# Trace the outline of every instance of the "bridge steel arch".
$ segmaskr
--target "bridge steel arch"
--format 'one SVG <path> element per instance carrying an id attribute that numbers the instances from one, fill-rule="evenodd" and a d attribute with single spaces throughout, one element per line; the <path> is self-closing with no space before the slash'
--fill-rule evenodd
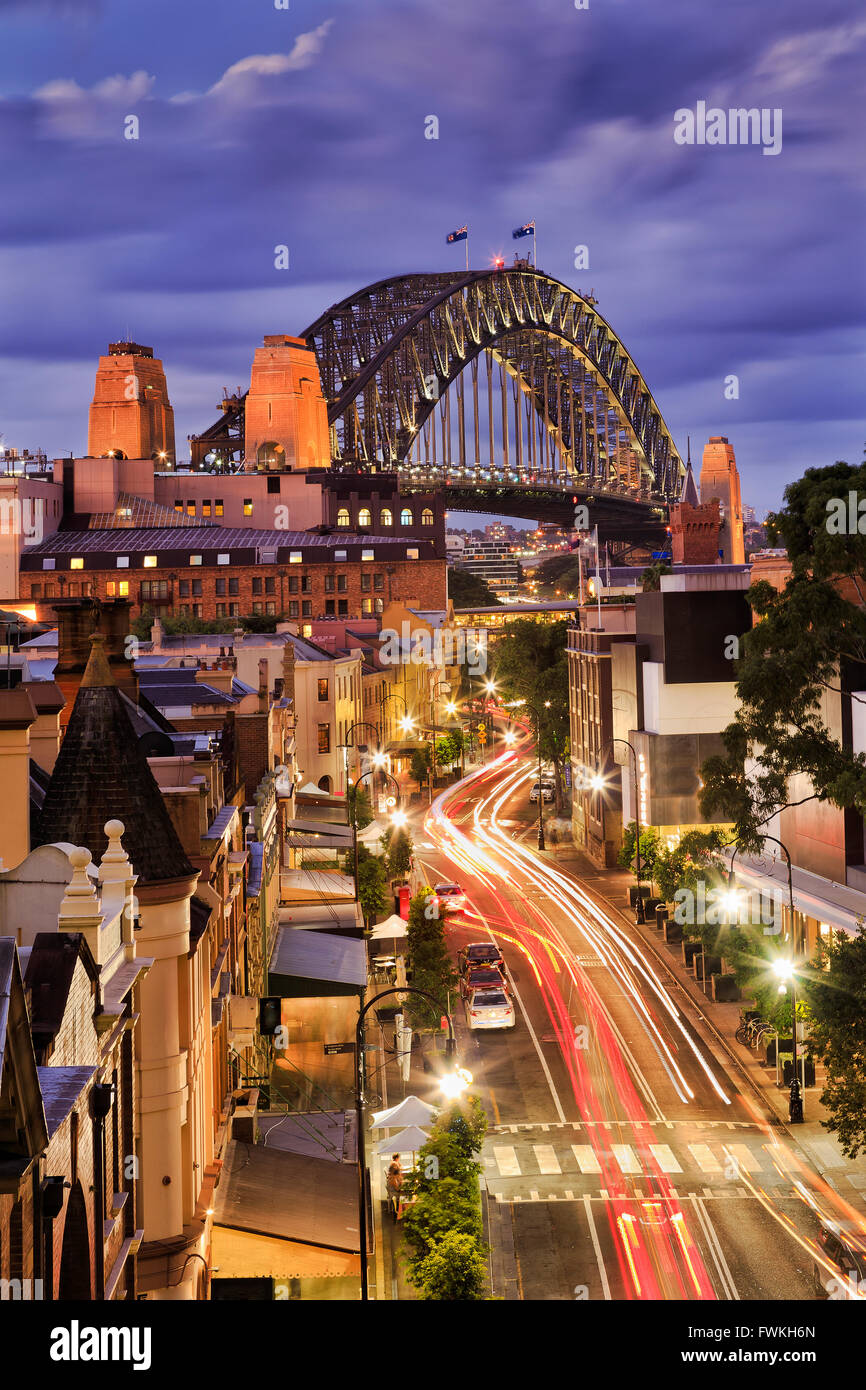
<path id="1" fill-rule="evenodd" d="M 484 352 L 499 364 L 503 383 L 511 379 L 516 417 L 521 399 L 529 417 L 534 411 L 553 447 L 536 459 L 532 482 L 583 493 L 603 493 L 645 504 L 677 501 L 686 470 L 660 411 L 631 354 L 595 307 L 595 300 L 528 266 L 462 273 L 411 274 L 377 281 L 328 309 L 302 335 L 315 350 L 327 403 L 335 461 L 354 466 L 404 470 L 423 427 L 454 381 Z M 562 464 L 556 474 L 544 470 L 557 455 Z M 519 458 L 513 481 L 523 481 Z M 503 401 L 503 433 L 509 428 Z"/>

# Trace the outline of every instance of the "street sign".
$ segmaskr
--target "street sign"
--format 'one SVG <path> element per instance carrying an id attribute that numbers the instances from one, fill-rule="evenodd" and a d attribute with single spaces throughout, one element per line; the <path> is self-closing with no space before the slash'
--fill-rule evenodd
<path id="1" fill-rule="evenodd" d="M 386 797 L 386 805 L 390 808 L 396 807 L 397 802 L 396 797 L 392 796 Z"/>
<path id="2" fill-rule="evenodd" d="M 485 744 L 487 740 L 487 732 L 485 728 L 481 727 L 478 732 L 478 738 L 480 743 Z"/>
<path id="3" fill-rule="evenodd" d="M 352 1041 L 345 1043 L 323 1043 L 324 1055 L 336 1055 L 349 1053 L 353 1053 L 355 1049 L 355 1045 Z"/>

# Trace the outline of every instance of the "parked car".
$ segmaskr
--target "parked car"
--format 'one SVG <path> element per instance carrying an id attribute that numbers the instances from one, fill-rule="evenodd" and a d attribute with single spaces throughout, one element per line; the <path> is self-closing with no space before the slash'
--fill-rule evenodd
<path id="1" fill-rule="evenodd" d="M 534 803 L 538 802 L 540 795 L 544 803 L 554 801 L 555 793 L 554 785 L 550 782 L 544 781 L 540 782 L 536 781 L 531 788 L 530 797 L 530 801 Z"/>
<path id="2" fill-rule="evenodd" d="M 489 1029 L 509 1029 L 515 1026 L 516 1019 L 514 1007 L 510 999 L 502 990 L 483 989 L 472 991 L 464 1001 L 467 1023 L 470 1030 Z"/>
<path id="3" fill-rule="evenodd" d="M 476 991 L 491 989 L 507 992 L 507 987 L 504 977 L 498 969 L 483 965 L 469 969 L 463 976 L 461 980 L 461 990 L 466 998 Z"/>
<path id="4" fill-rule="evenodd" d="M 461 975 L 473 967 L 485 967 L 499 970 L 504 977 L 506 973 L 506 964 L 499 948 L 494 942 L 472 943 L 460 949 L 458 953 L 458 969 Z"/>
<path id="5" fill-rule="evenodd" d="M 830 1223 L 820 1226 L 818 1242 L 825 1260 L 836 1269 L 833 1274 L 815 1260 L 813 1267 L 813 1273 L 816 1290 L 838 1300 L 860 1299 L 866 1292 L 866 1246 L 860 1236 L 845 1231 L 841 1224 Z"/>
<path id="6" fill-rule="evenodd" d="M 459 910 L 465 907 L 467 902 L 466 895 L 457 883 L 441 883 L 434 886 L 434 897 L 441 910 L 446 912 Z"/>

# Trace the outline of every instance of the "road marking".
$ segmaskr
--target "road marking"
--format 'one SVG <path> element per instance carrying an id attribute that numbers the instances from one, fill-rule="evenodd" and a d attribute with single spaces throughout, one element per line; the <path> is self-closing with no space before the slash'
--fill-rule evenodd
<path id="1" fill-rule="evenodd" d="M 707 1145 L 703 1144 L 688 1144 L 689 1149 L 702 1171 L 709 1173 L 722 1173 L 721 1166 Z"/>
<path id="2" fill-rule="evenodd" d="M 634 1174 L 641 1172 L 641 1166 L 630 1145 L 612 1145 L 611 1150 L 615 1159 L 623 1173 Z"/>
<path id="3" fill-rule="evenodd" d="M 493 1146 L 495 1160 L 501 1176 L 506 1177 L 521 1176 L 521 1168 L 514 1148 L 505 1146 Z"/>
<path id="4" fill-rule="evenodd" d="M 596 1258 L 605 1299 L 610 1301 L 612 1297 L 595 1225 L 591 1207 L 591 1199 L 587 1193 L 583 1198 L 586 1214 L 588 1227 Z"/>
<path id="5" fill-rule="evenodd" d="M 717 1269 L 725 1296 L 730 1301 L 737 1301 L 741 1299 L 714 1227 L 699 1197 L 692 1195 L 691 1200 L 698 1220 L 704 1232 L 712 1256 Z"/>
<path id="6" fill-rule="evenodd" d="M 742 1144 L 729 1144 L 727 1149 L 735 1159 L 739 1167 L 747 1173 L 762 1172 L 762 1164 L 755 1154 L 746 1146 Z"/>
<path id="7" fill-rule="evenodd" d="M 538 1165 L 540 1173 L 548 1175 L 561 1173 L 561 1168 L 554 1149 L 553 1145 L 534 1145 L 533 1149 Z"/>
<path id="8" fill-rule="evenodd" d="M 511 986 L 514 996 L 518 1003 L 523 1018 L 532 1040 L 543 1071 L 551 1092 L 559 1120 L 564 1122 L 566 1117 L 555 1088 L 551 1074 L 520 994 L 512 977 Z"/>
<path id="9" fill-rule="evenodd" d="M 594 1151 L 590 1145 L 572 1145 L 571 1147 L 581 1172 L 584 1173 L 601 1173 L 601 1168 Z"/>
<path id="10" fill-rule="evenodd" d="M 844 1167 L 847 1161 L 841 1154 L 834 1144 L 827 1140 L 815 1139 L 809 1141 L 808 1147 L 814 1150 L 824 1168 L 833 1168 Z"/>
<path id="11" fill-rule="evenodd" d="M 650 1145 L 651 1152 L 662 1171 L 666 1173 L 679 1173 L 683 1171 L 681 1166 L 668 1145 L 657 1145 Z"/>

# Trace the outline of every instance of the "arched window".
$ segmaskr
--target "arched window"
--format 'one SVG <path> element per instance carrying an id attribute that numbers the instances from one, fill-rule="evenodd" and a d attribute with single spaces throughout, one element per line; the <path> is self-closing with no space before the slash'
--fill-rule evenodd
<path id="1" fill-rule="evenodd" d="M 391 527 L 393 524 L 393 515 L 391 509 L 387 508 L 382 508 L 380 515 L 380 525 L 383 527 Z"/>
<path id="2" fill-rule="evenodd" d="M 358 527 L 370 527 L 372 524 L 372 514 L 370 508 L 360 508 L 358 515 Z"/>
<path id="3" fill-rule="evenodd" d="M 337 513 L 336 523 L 338 527 L 348 528 L 350 525 L 350 515 L 348 509 L 344 508 L 340 508 Z"/>
<path id="4" fill-rule="evenodd" d="M 259 446 L 257 453 L 257 464 L 259 468 L 278 469 L 285 467 L 285 448 L 275 441 L 267 441 Z"/>
<path id="5" fill-rule="evenodd" d="M 434 523 L 434 514 L 431 508 L 425 508 L 422 510 L 421 521 L 423 526 L 432 526 Z"/>
<path id="6" fill-rule="evenodd" d="M 412 509 L 407 507 L 402 509 L 401 514 L 401 526 L 409 526 L 413 524 L 414 520 Z"/>
<path id="7" fill-rule="evenodd" d="M 318 782 L 318 788 L 324 792 L 330 793 L 331 789 L 331 778 L 327 775 L 323 775 Z"/>

